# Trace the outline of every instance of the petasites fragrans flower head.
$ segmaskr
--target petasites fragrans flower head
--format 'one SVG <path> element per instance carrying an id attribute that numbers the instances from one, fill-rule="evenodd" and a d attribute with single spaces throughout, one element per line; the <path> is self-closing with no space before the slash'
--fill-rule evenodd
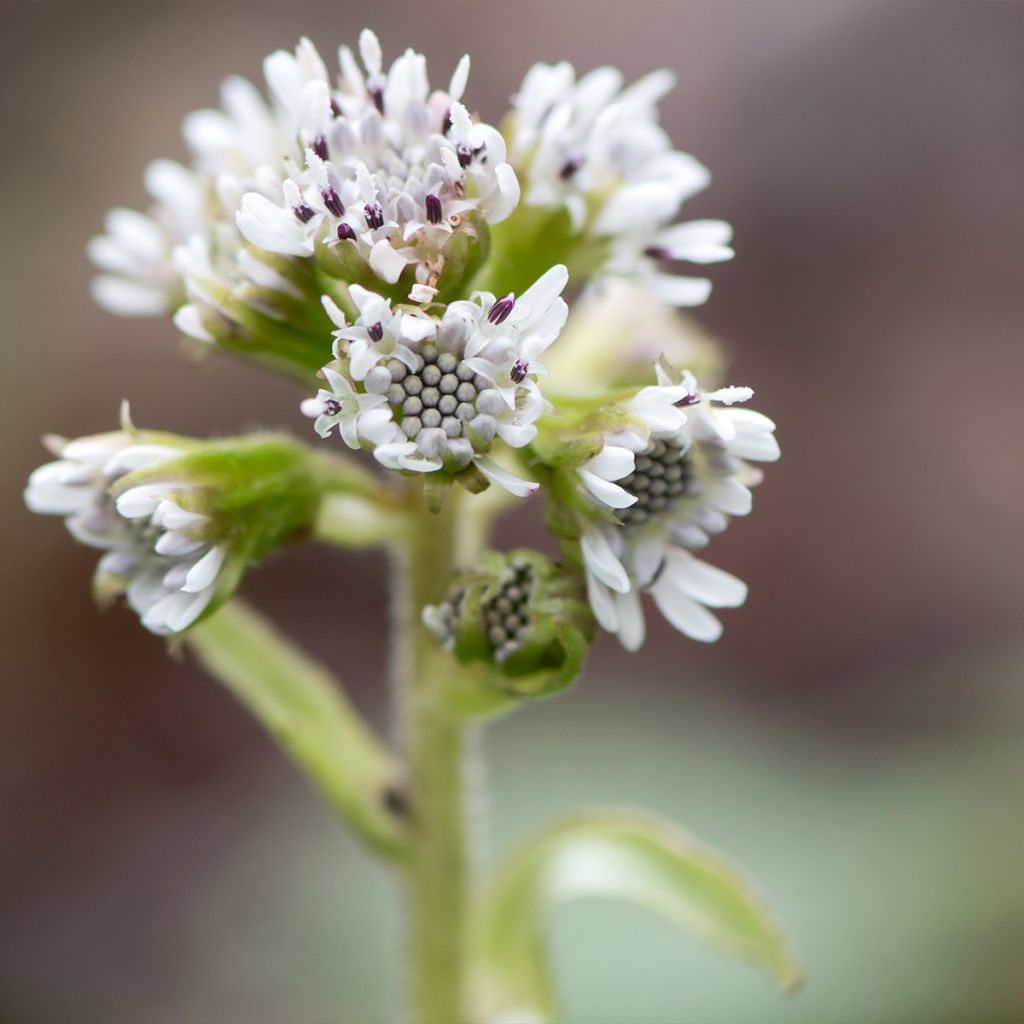
<path id="1" fill-rule="evenodd" d="M 635 650 L 642 644 L 645 632 L 641 595 L 647 591 L 670 624 L 693 639 L 710 642 L 720 637 L 721 623 L 708 609 L 739 606 L 747 595 L 743 582 L 695 558 L 690 552 L 706 545 L 711 535 L 724 529 L 730 516 L 748 514 L 752 503 L 751 487 L 761 481 L 761 472 L 749 462 L 772 461 L 780 457 L 771 419 L 751 410 L 733 407 L 751 398 L 750 388 L 728 387 L 703 393 L 690 373 L 678 374 L 659 364 L 656 384 L 641 390 L 621 406 L 599 410 L 585 420 L 554 475 L 554 485 L 561 501 L 550 518 L 561 535 L 578 539 L 590 603 L 600 626 L 617 635 L 625 647 Z"/>
<path id="2" fill-rule="evenodd" d="M 385 468 L 414 473 L 444 472 L 470 484 L 476 472 L 519 495 L 532 494 L 538 485 L 517 478 L 486 457 L 496 439 L 513 448 L 522 448 L 536 436 L 535 420 L 548 409 L 535 378 L 546 371 L 539 358 L 556 338 L 567 317 L 567 305 L 559 296 L 568 279 L 564 266 L 553 267 L 519 297 L 478 292 L 471 299 L 450 303 L 439 316 L 428 315 L 418 308 L 393 307 L 388 299 L 354 285 L 348 290 L 359 315 L 351 326 L 330 299 L 324 302 L 336 323 L 335 360 L 321 371 L 327 386 L 302 404 L 303 413 L 315 419 L 314 429 L 324 438 L 336 429 L 349 448 L 368 447 Z"/>
<path id="3" fill-rule="evenodd" d="M 288 160 L 288 173 L 277 194 L 270 199 L 262 189 L 243 195 L 237 221 L 244 236 L 262 250 L 298 257 L 317 255 L 328 273 L 369 284 L 357 268 L 360 261 L 382 284 L 395 285 L 402 277 L 401 296 L 427 302 L 454 275 L 457 283 L 467 277 L 467 245 L 482 258 L 486 225 L 504 220 L 519 201 L 519 185 L 506 157 L 506 144 L 497 129 L 473 119 L 461 101 L 469 70 L 469 57 L 462 58 L 446 90 L 430 90 L 424 56 L 409 49 L 385 71 L 377 36 L 365 29 L 358 42 L 363 68 L 346 46 L 339 51 L 342 74 L 338 88 L 333 88 L 316 53 L 305 40 L 294 56 L 279 52 L 267 60 L 267 76 L 279 107 L 292 113 L 298 149 Z"/>
<path id="4" fill-rule="evenodd" d="M 674 75 L 666 70 L 655 71 L 624 89 L 620 71 L 604 66 L 577 78 L 573 67 L 565 61 L 556 65 L 538 64 L 531 68 L 513 99 L 513 113 L 509 120 L 510 157 L 522 181 L 524 207 L 567 211 L 571 267 L 582 263 L 600 279 L 613 275 L 639 279 L 661 300 L 673 306 L 696 306 L 706 301 L 711 285 L 707 279 L 667 273 L 665 266 L 678 260 L 705 265 L 732 258 L 730 226 L 719 220 L 702 220 L 673 225 L 683 203 L 710 183 L 710 172 L 693 157 L 675 149 L 658 120 L 658 102 L 674 85 Z"/>
<path id="5" fill-rule="evenodd" d="M 423 623 L 439 643 L 464 663 L 483 662 L 493 665 L 492 684 L 502 691 L 517 696 L 543 697 L 564 688 L 578 675 L 595 627 L 578 574 L 534 551 L 519 550 L 503 554 L 486 551 L 472 571 L 459 574 L 442 602 L 423 609 Z"/>
<path id="6" fill-rule="evenodd" d="M 120 431 L 71 440 L 48 438 L 47 444 L 58 458 L 33 472 L 25 492 L 25 502 L 33 512 L 62 516 L 70 533 L 80 542 L 103 551 L 93 582 L 96 595 L 105 601 L 122 594 L 148 630 L 161 636 L 180 633 L 231 596 L 250 563 L 310 524 L 319 495 L 308 454 L 289 440 L 267 436 L 208 442 L 137 430 L 126 419 Z"/>
<path id="7" fill-rule="evenodd" d="M 102 272 L 93 282 L 93 297 L 106 309 L 121 315 L 173 315 L 176 326 L 189 337 L 223 346 L 302 376 L 314 372 L 322 358 L 320 331 L 326 324 L 318 305 L 319 287 L 312 287 L 312 267 L 261 251 L 245 242 L 234 221 L 243 193 L 254 191 L 277 195 L 288 170 L 287 156 L 297 132 L 287 112 L 266 103 L 252 83 L 232 75 L 221 86 L 221 110 L 198 110 L 185 117 L 182 130 L 191 156 L 188 167 L 163 158 L 148 165 L 144 183 L 153 200 L 146 214 L 119 208 L 110 212 L 105 221 L 106 233 L 89 242 L 89 256 Z"/>

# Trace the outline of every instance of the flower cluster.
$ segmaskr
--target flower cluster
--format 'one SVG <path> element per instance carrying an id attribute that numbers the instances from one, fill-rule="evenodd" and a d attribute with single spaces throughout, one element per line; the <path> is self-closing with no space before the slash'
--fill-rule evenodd
<path id="1" fill-rule="evenodd" d="M 58 459 L 33 471 L 24 495 L 27 506 L 36 513 L 63 516 L 68 531 L 81 543 L 103 551 L 94 576 L 94 591 L 104 602 L 122 594 L 150 632 L 165 636 L 182 632 L 231 594 L 247 564 L 310 523 L 316 504 L 315 485 L 306 454 L 290 441 L 264 436 L 225 442 L 197 442 L 184 438 L 138 431 L 129 421 L 125 410 L 120 431 L 72 440 L 49 438 L 46 442 Z"/>
<path id="2" fill-rule="evenodd" d="M 350 327 L 334 302 L 325 303 L 335 324 L 335 362 L 322 370 L 329 388 L 303 403 L 303 412 L 316 419 L 315 430 L 324 438 L 336 428 L 349 448 L 368 446 L 386 468 L 424 473 L 445 470 L 456 475 L 471 466 L 516 494 L 532 494 L 538 485 L 519 480 L 486 457 L 496 436 L 513 448 L 522 448 L 536 436 L 535 422 L 547 407 L 535 379 L 545 371 L 538 358 L 556 338 L 568 315 L 568 307 L 560 295 L 568 279 L 564 266 L 554 267 L 521 296 L 476 293 L 471 300 L 452 302 L 438 318 L 417 311 L 393 310 L 388 299 L 353 285 L 349 293 L 360 315 Z"/>
<path id="3" fill-rule="evenodd" d="M 725 387 L 703 393 L 687 371 L 675 377 L 662 365 L 656 367 L 657 383 L 640 390 L 619 407 L 599 410 L 584 427 L 586 459 L 564 472 L 573 474 L 575 515 L 572 534 L 578 541 L 591 605 L 600 626 L 617 635 L 624 646 L 635 651 L 646 636 L 641 595 L 648 591 L 664 616 L 677 629 L 694 639 L 713 642 L 721 634 L 721 624 L 708 608 L 735 607 L 744 602 L 747 588 L 740 580 L 694 557 L 691 552 L 706 546 L 711 536 L 725 528 L 729 517 L 746 515 L 752 508 L 751 487 L 760 482 L 761 473 L 749 463 L 772 461 L 780 457 L 772 421 L 755 411 L 731 407 L 752 397 L 749 387 Z"/>
<path id="4" fill-rule="evenodd" d="M 545 486 L 549 523 L 597 621 L 632 649 L 644 640 L 643 594 L 647 592 L 674 626 L 695 639 L 714 640 L 722 627 L 709 609 L 739 605 L 747 592 L 740 581 L 693 556 L 729 519 L 749 512 L 757 463 L 779 457 L 770 419 L 740 407 L 753 393 L 747 388 L 698 388 L 693 371 L 714 379 L 722 362 L 716 347 L 677 311 L 706 300 L 711 282 L 670 272 L 675 261 L 709 264 L 732 257 L 730 227 L 717 219 L 675 223 L 684 202 L 710 183 L 707 168 L 675 147 L 659 121 L 658 106 L 675 82 L 665 69 L 626 86 L 618 70 L 602 67 L 579 76 L 569 63 L 537 64 L 527 72 L 498 131 L 467 104 L 469 58 L 462 57 L 444 88 L 431 88 L 424 56 L 409 49 L 387 66 L 377 36 L 364 29 L 355 52 L 342 45 L 335 76 L 308 39 L 263 61 L 269 100 L 242 78 L 225 80 L 219 109 L 193 112 L 183 122 L 191 166 L 157 160 L 145 174 L 154 205 L 148 214 L 115 209 L 89 252 L 104 272 L 94 283 L 98 300 L 118 312 L 172 314 L 181 331 L 320 384 L 300 406 L 321 439 L 336 434 L 349 449 L 369 451 L 384 470 L 422 480 L 428 508 L 438 510 L 455 480 L 475 494 L 494 482 L 519 497 Z M 105 550 L 102 577 L 117 579 L 150 629 L 177 633 L 210 607 L 239 529 L 237 520 L 200 508 L 191 483 L 138 475 L 186 457 L 171 444 L 139 444 L 126 432 L 72 443 L 33 477 L 26 498 L 36 511 L 63 513 L 74 535 Z M 489 593 L 472 636 L 495 634 L 486 656 L 496 663 L 514 662 L 522 631 L 510 625 L 521 583 L 504 581 L 511 593 Z M 437 605 L 428 623 L 439 637 L 466 607 Z M 289 523 L 310 519 L 306 505 Z"/>
<path id="5" fill-rule="evenodd" d="M 500 132 L 487 124 L 474 122 L 461 102 L 469 70 L 469 58 L 461 60 L 446 91 L 430 91 L 425 58 L 409 49 L 384 73 L 380 46 L 373 32 L 363 31 L 359 47 L 365 72 L 345 46 L 340 53 L 342 76 L 338 88 L 332 90 L 326 70 L 311 43 L 303 40 L 294 57 L 280 52 L 268 61 L 267 76 L 280 108 L 290 113 L 303 151 L 293 162 L 274 202 L 259 190 L 243 194 L 237 223 L 245 238 L 264 250 L 300 257 L 312 255 L 319 239 L 332 246 L 352 245 L 380 279 L 394 285 L 408 265 L 416 269 L 410 297 L 415 301 L 430 301 L 444 270 L 448 246 L 457 232 L 477 236 L 479 220 L 491 224 L 506 218 L 519 200 L 519 187 Z"/>
<path id="6" fill-rule="evenodd" d="M 623 90 L 621 72 L 611 67 L 598 68 L 577 79 L 573 67 L 565 61 L 556 65 L 536 64 L 527 74 L 514 100 L 511 151 L 524 179 L 524 200 L 527 206 L 566 208 L 573 232 L 607 248 L 599 273 L 638 279 L 660 299 L 674 306 L 696 306 L 707 300 L 711 285 L 707 279 L 677 276 L 661 269 L 665 263 L 680 260 L 704 265 L 732 258 L 730 226 L 719 220 L 702 220 L 672 225 L 683 203 L 710 183 L 710 172 L 693 157 L 676 150 L 658 121 L 657 103 L 674 86 L 674 76 L 668 70 L 655 71 Z"/>

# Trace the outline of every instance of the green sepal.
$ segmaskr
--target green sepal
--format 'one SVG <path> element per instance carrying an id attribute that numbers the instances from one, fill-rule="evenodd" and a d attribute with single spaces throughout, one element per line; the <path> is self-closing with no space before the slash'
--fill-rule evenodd
<path id="1" fill-rule="evenodd" d="M 440 512 L 451 489 L 454 481 L 450 476 L 440 473 L 426 473 L 424 481 L 424 495 L 426 506 L 430 512 L 436 514 Z"/>
<path id="2" fill-rule="evenodd" d="M 442 304 L 469 297 L 469 283 L 485 263 L 490 253 L 491 244 L 489 227 L 482 217 L 467 214 L 460 226 L 453 232 L 444 248 L 443 263 L 435 285 L 438 290 L 436 300 Z"/>

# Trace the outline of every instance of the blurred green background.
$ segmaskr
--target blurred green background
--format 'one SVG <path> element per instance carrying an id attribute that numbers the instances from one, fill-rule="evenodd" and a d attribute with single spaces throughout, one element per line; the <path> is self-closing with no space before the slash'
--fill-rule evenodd
<path id="1" fill-rule="evenodd" d="M 472 53 L 471 105 L 494 121 L 531 61 L 569 58 L 581 68 L 614 62 L 632 78 L 657 65 L 676 69 L 681 86 L 662 107 L 675 142 L 710 165 L 716 180 L 686 211 L 733 222 L 739 258 L 712 270 L 717 289 L 699 317 L 726 345 L 733 383 L 754 385 L 757 407 L 777 419 L 784 455 L 756 496 L 756 514 L 715 541 L 709 558 L 751 582 L 751 597 L 714 648 L 699 648 L 658 625 L 642 655 L 630 660 L 602 639 L 587 677 L 566 695 L 498 724 L 481 739 L 490 764 L 476 788 L 487 809 L 477 847 L 485 861 L 555 814 L 583 801 L 650 805 L 724 851 L 754 877 L 798 950 L 809 982 L 797 999 L 782 998 L 754 971 L 719 958 L 640 913 L 602 904 L 573 906 L 558 921 L 552 937 L 569 1022 L 874 1024 L 1024 1022 L 1024 678 L 1021 435 L 1024 214 L 1024 5 L 999 3 L 432 3 L 295 3 L 5 3 L 0 16 L 0 124 L 4 137 L 0 294 L 4 314 L 2 558 L 3 713 L 0 717 L 0 1019 L 20 1022 L 395 1021 L 401 918 L 387 872 L 367 860 L 242 712 L 190 663 L 174 663 L 123 609 L 100 616 L 87 597 L 93 553 L 73 547 L 56 522 L 31 519 L 19 501 L 25 476 L 44 458 L 38 435 L 108 430 L 126 394 L 139 424 L 204 435 L 266 425 L 308 434 L 294 387 L 220 358 L 188 366 L 167 323 L 115 319 L 90 304 L 84 246 L 110 205 L 141 205 L 143 164 L 155 155 L 184 156 L 177 125 L 186 111 L 215 102 L 218 80 L 231 71 L 258 78 L 261 56 L 308 33 L 328 58 L 366 23 L 379 33 L 389 60 L 408 44 L 427 53 L 435 79 L 444 82 L 462 51 Z M 246 583 L 252 601 L 346 674 L 359 704 L 385 725 L 385 560 L 303 548 L 274 559 Z M 544 543 L 534 502 L 503 524 L 499 544 Z"/>

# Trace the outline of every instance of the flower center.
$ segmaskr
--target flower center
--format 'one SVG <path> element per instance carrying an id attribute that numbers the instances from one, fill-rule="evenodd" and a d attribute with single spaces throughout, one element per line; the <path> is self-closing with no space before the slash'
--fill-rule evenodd
<path id="1" fill-rule="evenodd" d="M 688 492 L 693 476 L 692 467 L 686 453 L 673 443 L 655 438 L 636 458 L 634 472 L 617 483 L 639 499 L 634 505 L 617 511 L 617 516 L 625 526 L 639 526 L 672 509 Z"/>
<path id="2" fill-rule="evenodd" d="M 393 381 L 387 392 L 387 398 L 404 433 L 411 440 L 415 440 L 423 429 L 441 428 L 450 439 L 463 436 L 464 426 L 483 412 L 478 407 L 481 397 L 489 391 L 495 392 L 482 402 L 489 414 L 493 413 L 493 399 L 498 393 L 491 382 L 480 375 L 450 352 L 439 352 L 436 346 L 428 344 L 421 347 L 417 355 L 417 367 L 414 371 L 395 358 L 385 363 Z"/>

